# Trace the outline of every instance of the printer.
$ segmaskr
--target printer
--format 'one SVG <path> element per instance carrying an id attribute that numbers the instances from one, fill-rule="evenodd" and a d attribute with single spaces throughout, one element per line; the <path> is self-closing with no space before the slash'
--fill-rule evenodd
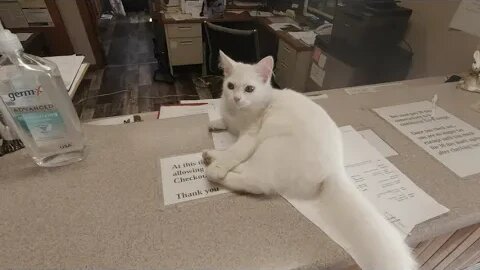
<path id="1" fill-rule="evenodd" d="M 315 42 L 315 49 L 311 75 L 306 84 L 307 91 L 311 91 L 379 83 L 403 80 L 407 77 L 411 63 L 413 53 L 409 47 L 403 42 L 412 10 L 398 6 L 394 0 L 338 0 L 335 10 L 331 35 L 317 35 Z"/>
<path id="2" fill-rule="evenodd" d="M 357 48 L 382 48 L 396 45 L 402 41 L 408 26 L 408 22 L 413 10 L 398 6 L 394 0 L 344 0 L 336 6 L 332 32 L 331 42 L 336 43 L 342 43 L 346 46 Z"/>

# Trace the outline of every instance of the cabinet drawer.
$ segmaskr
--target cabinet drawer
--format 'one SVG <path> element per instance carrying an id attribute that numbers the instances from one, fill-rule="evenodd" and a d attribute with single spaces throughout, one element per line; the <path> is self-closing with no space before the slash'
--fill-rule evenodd
<path id="1" fill-rule="evenodd" d="M 284 63 L 280 61 L 277 61 L 275 69 L 275 75 L 274 79 L 280 88 L 287 88 L 288 76 L 288 66 Z"/>
<path id="2" fill-rule="evenodd" d="M 186 65 L 199 64 L 203 63 L 203 51 L 202 38 L 201 37 L 197 38 L 177 38 L 169 40 L 169 53 L 171 65 Z"/>
<path id="3" fill-rule="evenodd" d="M 293 66 L 295 65 L 297 52 L 290 46 L 286 43 L 280 39 L 279 43 L 277 56 L 277 60 L 289 66 Z"/>
<path id="4" fill-rule="evenodd" d="M 181 23 L 183 24 L 167 24 L 167 29 L 168 37 L 171 38 L 194 37 L 202 37 L 201 24 L 199 23 L 186 24 Z"/>

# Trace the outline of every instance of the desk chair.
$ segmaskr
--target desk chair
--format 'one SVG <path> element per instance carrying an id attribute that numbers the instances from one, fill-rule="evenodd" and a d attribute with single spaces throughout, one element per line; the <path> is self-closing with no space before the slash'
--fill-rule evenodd
<path id="1" fill-rule="evenodd" d="M 216 25 L 208 22 L 204 22 L 204 27 L 207 39 L 208 52 L 206 62 L 208 73 L 220 75 L 222 72 L 219 68 L 219 50 L 221 50 L 234 60 L 246 63 L 257 63 L 260 59 L 260 53 L 258 35 L 257 30 L 241 30 L 228 28 Z"/>

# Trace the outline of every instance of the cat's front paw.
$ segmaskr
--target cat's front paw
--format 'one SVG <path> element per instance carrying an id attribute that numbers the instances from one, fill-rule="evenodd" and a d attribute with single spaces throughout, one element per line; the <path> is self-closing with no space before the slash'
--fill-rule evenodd
<path id="1" fill-rule="evenodd" d="M 205 165 L 208 166 L 213 163 L 213 162 L 219 158 L 219 154 L 218 151 L 214 150 L 205 150 L 204 152 L 203 150 L 202 157 Z"/>
<path id="2" fill-rule="evenodd" d="M 218 183 L 220 182 L 224 179 L 228 172 L 228 168 L 220 163 L 218 162 L 213 162 L 211 165 L 206 168 L 206 174 L 207 178 L 209 181 Z"/>

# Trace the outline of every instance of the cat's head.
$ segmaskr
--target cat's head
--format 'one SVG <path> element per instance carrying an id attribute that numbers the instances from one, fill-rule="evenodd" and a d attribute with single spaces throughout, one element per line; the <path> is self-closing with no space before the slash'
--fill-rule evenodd
<path id="1" fill-rule="evenodd" d="M 272 93 L 272 89 L 270 81 L 271 79 L 274 62 L 273 58 L 270 56 L 264 58 L 256 64 L 247 64 L 236 62 L 220 51 L 220 66 L 223 70 L 224 74 L 223 91 L 223 97 L 229 105 L 237 109 L 264 109 L 270 102 Z"/>

